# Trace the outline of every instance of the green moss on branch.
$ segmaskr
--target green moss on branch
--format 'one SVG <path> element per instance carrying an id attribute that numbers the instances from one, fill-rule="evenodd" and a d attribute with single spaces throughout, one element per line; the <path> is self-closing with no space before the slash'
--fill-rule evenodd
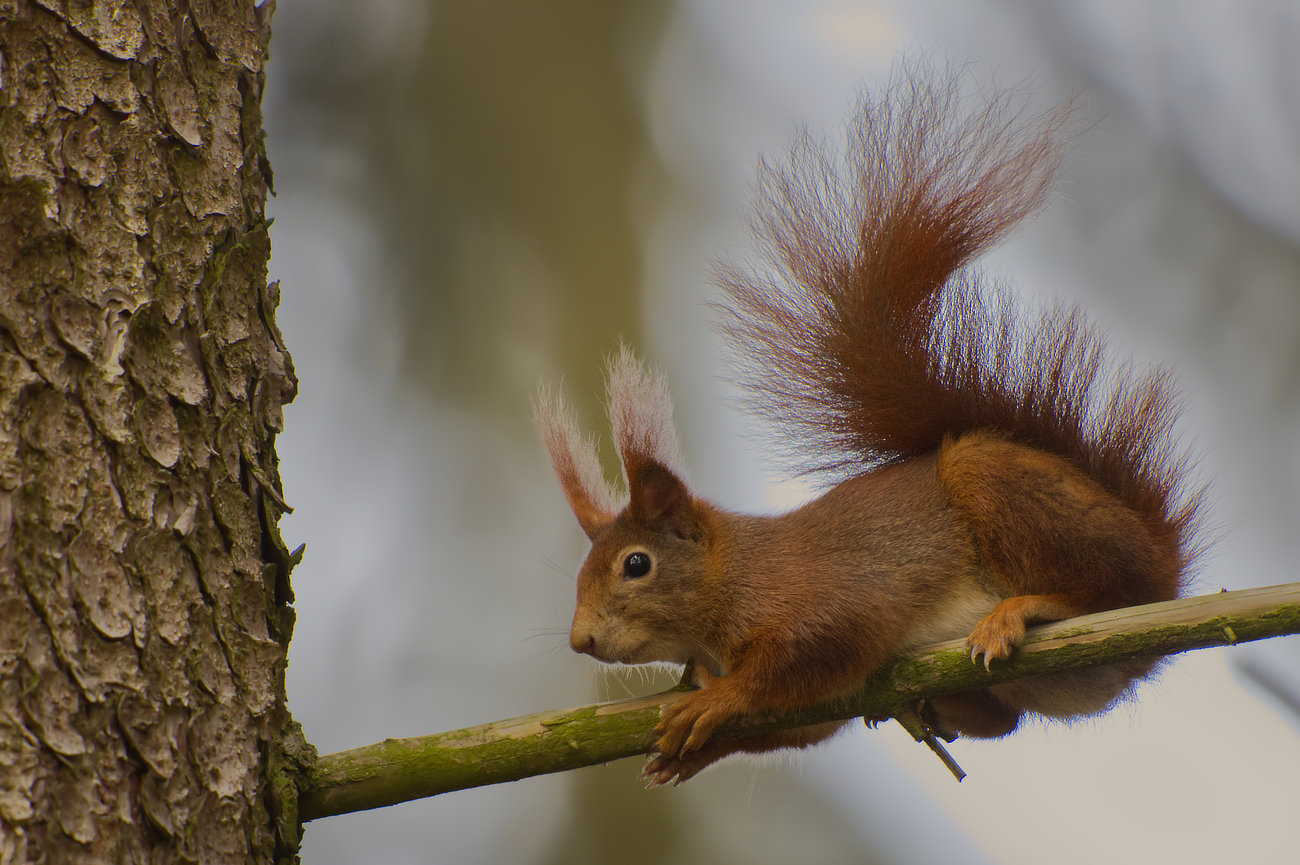
<path id="1" fill-rule="evenodd" d="M 1023 646 L 1007 661 L 994 663 L 991 672 L 972 662 L 961 641 L 945 642 L 899 660 L 851 698 L 812 706 L 779 716 L 748 716 L 727 722 L 715 735 L 736 736 L 863 716 L 894 716 L 909 712 L 921 698 L 1087 666 L 1097 666 L 1135 657 L 1154 657 L 1300 632 L 1300 582 L 1282 586 L 1244 590 L 1106 612 L 1032 628 Z M 669 691 L 658 695 L 553 711 L 422 737 L 395 739 L 319 758 L 300 797 L 299 812 L 303 821 L 374 808 L 457 790 L 603 763 L 647 752 L 661 708 L 679 698 L 680 692 Z"/>

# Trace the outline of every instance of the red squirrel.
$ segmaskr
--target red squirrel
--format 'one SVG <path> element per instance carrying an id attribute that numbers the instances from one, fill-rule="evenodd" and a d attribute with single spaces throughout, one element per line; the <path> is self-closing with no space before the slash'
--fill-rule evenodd
<path id="1" fill-rule="evenodd" d="M 736 347 L 759 411 L 777 424 L 808 470 L 838 481 L 820 497 L 777 517 L 728 512 L 692 494 L 682 477 L 666 384 L 624 351 L 610 363 L 608 397 L 612 428 L 629 495 L 622 503 L 603 478 L 593 443 L 583 439 L 558 396 L 543 391 L 537 420 L 565 496 L 592 547 L 579 572 L 570 647 L 605 663 L 694 662 L 700 687 L 664 710 L 644 774 L 651 786 L 686 780 L 727 754 L 807 746 L 836 732 L 839 722 L 728 741 L 710 741 L 716 726 L 736 715 L 796 708 L 850 693 L 889 660 L 927 643 L 964 637 L 975 662 L 1009 658 L 1024 637 L 1026 624 L 1176 598 L 1185 580 L 1199 495 L 1181 492 L 1187 461 L 1172 454 L 1168 432 L 1175 411 L 1166 374 L 1102 379 L 1100 337 L 1072 310 L 1057 307 L 1032 318 L 1017 313 L 1006 293 L 982 287 L 968 263 L 1045 203 L 1058 176 L 1072 105 L 1029 119 L 1003 94 L 964 111 L 959 81 L 914 68 L 893 80 L 882 98 L 865 102 L 852 127 L 845 165 L 805 139 L 782 163 L 764 166 L 759 187 L 764 208 L 756 221 L 766 268 L 721 267 L 724 331 Z M 1153 668 L 1151 660 L 1132 661 L 928 699 L 921 715 L 937 732 L 993 738 L 1012 732 L 1025 712 L 1066 719 L 1104 711 Z"/>

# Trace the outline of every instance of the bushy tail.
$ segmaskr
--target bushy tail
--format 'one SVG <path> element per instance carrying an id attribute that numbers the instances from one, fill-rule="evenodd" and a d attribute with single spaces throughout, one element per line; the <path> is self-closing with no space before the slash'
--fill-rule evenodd
<path id="1" fill-rule="evenodd" d="M 719 279 L 730 298 L 724 329 L 740 349 L 741 378 L 752 387 L 758 409 L 783 427 L 797 469 L 839 476 L 936 450 L 945 436 L 983 428 L 1074 460 L 1179 546 L 1191 527 L 1198 495 L 1176 503 L 1185 463 L 1171 454 L 1167 435 L 1174 412 L 1170 384 L 1162 371 L 1138 380 L 1122 374 L 1109 392 L 1100 395 L 1101 341 L 1074 310 L 1054 309 L 1027 323 L 1018 316 L 1005 292 L 982 290 L 968 262 L 1045 204 L 1056 180 L 1074 105 L 1030 118 L 1007 96 L 989 98 L 973 112 L 964 109 L 959 80 L 908 67 L 876 102 L 868 98 L 850 131 L 849 153 L 843 164 L 805 136 L 783 163 L 765 165 L 759 186 L 763 204 L 756 226 L 769 269 L 759 272 L 723 267 Z"/>

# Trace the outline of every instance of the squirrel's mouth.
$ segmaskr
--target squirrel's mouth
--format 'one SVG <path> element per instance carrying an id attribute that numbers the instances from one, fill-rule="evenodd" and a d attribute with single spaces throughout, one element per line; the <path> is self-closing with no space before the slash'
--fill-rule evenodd
<path id="1" fill-rule="evenodd" d="M 680 645 L 650 638 L 641 642 L 630 648 L 608 653 L 608 657 L 592 656 L 606 663 L 616 663 L 625 665 L 666 664 L 684 665 L 693 661 L 716 676 L 726 675 L 727 669 L 713 657 L 711 653 L 698 647 Z"/>
<path id="2" fill-rule="evenodd" d="M 667 638 L 648 629 L 624 627 L 612 635 L 598 627 L 590 629 L 583 627 L 572 632 L 570 643 L 575 652 L 585 654 L 602 663 L 632 666 L 659 663 L 684 665 L 693 659 L 715 676 L 726 675 L 727 668 L 714 651 L 695 640 Z"/>
<path id="3" fill-rule="evenodd" d="M 602 663 L 632 665 L 651 662 L 658 659 L 649 656 L 650 639 L 646 639 L 628 646 L 625 641 L 615 641 L 602 634 L 585 632 L 581 633 L 576 631 L 571 634 L 570 643 L 572 649 L 581 654 L 585 654 Z"/>
<path id="4" fill-rule="evenodd" d="M 648 656 L 654 654 L 649 649 L 649 641 L 643 641 L 631 648 L 615 649 L 601 655 L 593 655 L 599 660 L 605 663 L 613 663 L 625 665 L 636 665 L 653 662 L 658 659 Z"/>
<path id="5" fill-rule="evenodd" d="M 604 663 L 626 665 L 630 666 L 657 663 L 684 663 L 677 659 L 674 653 L 668 650 L 652 638 L 648 638 L 635 643 L 609 647 L 603 651 L 599 649 L 590 656 Z"/>

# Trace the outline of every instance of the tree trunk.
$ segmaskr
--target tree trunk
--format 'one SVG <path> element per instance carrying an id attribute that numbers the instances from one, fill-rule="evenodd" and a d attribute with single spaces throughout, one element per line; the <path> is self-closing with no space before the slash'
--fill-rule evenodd
<path id="1" fill-rule="evenodd" d="M 283 672 L 293 618 L 288 577 L 291 559 L 275 528 L 282 506 L 273 441 L 297 384 L 273 318 L 279 292 L 265 283 L 269 246 L 264 206 L 270 179 L 259 112 L 271 9 L 211 0 L 0 0 L 0 862 L 270 862 L 294 856 L 297 813 L 278 778 L 292 724 L 285 706 Z"/>

